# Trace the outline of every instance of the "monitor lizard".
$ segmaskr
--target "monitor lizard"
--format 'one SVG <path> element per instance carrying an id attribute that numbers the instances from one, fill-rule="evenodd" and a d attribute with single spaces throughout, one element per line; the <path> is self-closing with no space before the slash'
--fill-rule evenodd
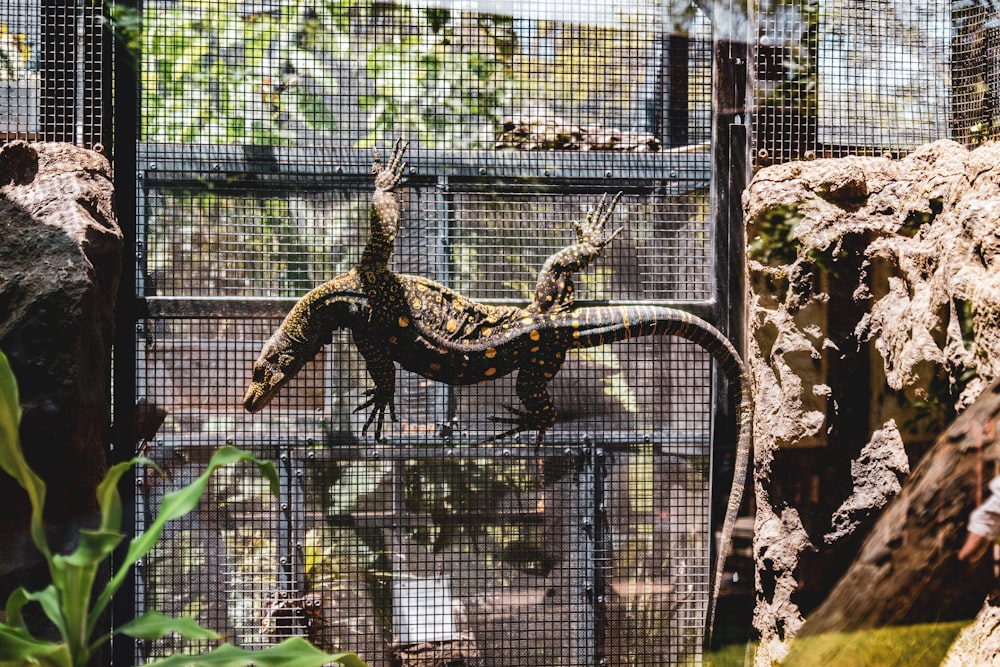
<path id="1" fill-rule="evenodd" d="M 372 408 L 361 435 L 374 425 L 374 439 L 381 440 L 386 411 L 396 421 L 394 401 L 396 365 L 448 385 L 465 385 L 489 381 L 517 371 L 516 392 L 523 408 L 504 407 L 512 414 L 490 418 L 511 426 L 491 441 L 526 431 L 536 431 L 538 446 L 557 418 L 547 386 L 565 361 L 566 351 L 651 335 L 678 336 L 700 345 L 721 365 L 737 410 L 737 442 L 733 483 L 723 523 L 721 549 L 728 549 L 736 516 L 741 505 L 751 446 L 752 400 L 742 361 L 733 345 L 711 323 L 685 311 L 664 307 L 640 305 L 582 307 L 574 305 L 573 273 L 588 267 L 621 230 L 606 233 L 605 228 L 622 193 L 608 200 L 606 195 L 591 209 L 583 223 L 574 223 L 578 241 L 550 256 L 539 273 L 532 302 L 525 307 L 480 304 L 432 280 L 395 273 L 388 266 L 399 225 L 399 206 L 393 190 L 403 175 L 406 145 L 398 141 L 389 160 L 384 166 L 376 149 L 373 167 L 375 190 L 369 210 L 371 233 L 359 262 L 353 269 L 310 291 L 296 303 L 275 333 L 268 339 L 253 366 L 252 380 L 243 400 L 246 411 L 260 411 L 292 377 L 329 342 L 335 329 L 349 329 L 374 384 L 367 399 L 354 412 Z M 709 626 L 711 630 L 725 555 L 722 551 L 716 565 Z"/>

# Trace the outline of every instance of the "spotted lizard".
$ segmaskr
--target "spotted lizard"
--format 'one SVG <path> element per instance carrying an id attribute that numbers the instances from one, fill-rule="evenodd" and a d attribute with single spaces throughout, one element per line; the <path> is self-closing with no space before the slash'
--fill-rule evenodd
<path id="1" fill-rule="evenodd" d="M 586 268 L 621 230 L 604 231 L 620 197 L 603 197 L 575 227 L 577 242 L 553 254 L 544 264 L 535 285 L 533 301 L 525 307 L 480 304 L 432 280 L 390 271 L 389 264 L 399 224 L 399 206 L 393 191 L 404 171 L 406 145 L 399 142 L 384 166 L 376 149 L 372 171 L 375 189 L 370 208 L 370 236 L 358 265 L 301 297 L 266 344 L 253 366 L 252 380 L 244 398 L 245 409 L 255 413 L 267 405 L 281 388 L 331 340 L 334 330 L 349 329 L 374 385 L 357 411 L 372 408 L 361 434 L 373 427 L 376 440 L 381 440 L 386 411 L 396 421 L 394 402 L 396 365 L 435 381 L 453 385 L 467 385 L 496 379 L 517 371 L 516 390 L 522 409 L 507 408 L 512 414 L 491 418 L 511 427 L 495 438 L 500 439 L 525 431 L 536 431 L 538 445 L 557 418 L 547 386 L 564 362 L 568 349 L 589 347 L 649 335 L 679 336 L 702 346 L 720 364 L 737 408 L 737 445 L 733 484 L 723 525 L 721 544 L 727 549 L 741 502 L 751 446 L 750 423 L 752 401 L 742 362 L 735 348 L 714 326 L 693 314 L 665 307 L 638 305 L 581 307 L 574 304 L 573 274 Z M 709 629 L 721 581 L 724 551 L 716 566 Z"/>

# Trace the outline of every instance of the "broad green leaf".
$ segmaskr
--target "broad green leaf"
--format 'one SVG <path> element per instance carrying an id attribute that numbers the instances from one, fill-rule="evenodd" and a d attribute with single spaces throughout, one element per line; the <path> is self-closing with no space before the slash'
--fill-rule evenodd
<path id="1" fill-rule="evenodd" d="M 56 555 L 54 559 L 59 560 L 70 566 L 79 568 L 88 567 L 96 567 L 107 558 L 124 538 L 124 534 L 116 530 L 109 530 L 95 531 L 83 529 L 79 534 L 80 543 L 74 551 L 63 557 Z"/>
<path id="2" fill-rule="evenodd" d="M 67 644 L 61 644 L 35 639 L 25 630 L 18 628 L 14 628 L 0 624 L 0 667 L 21 667 L 27 665 L 39 665 L 45 667 L 72 667 L 73 663 Z"/>
<path id="3" fill-rule="evenodd" d="M 25 592 L 25 596 L 28 601 L 38 602 L 42 608 L 45 614 L 53 623 L 64 638 L 67 633 L 67 629 L 65 619 L 63 615 L 59 592 L 52 583 L 40 591 L 34 592 Z"/>
<path id="4" fill-rule="evenodd" d="M 23 455 L 19 440 L 19 430 L 21 415 L 17 385 L 6 356 L 0 351 L 0 466 L 20 484 L 28 494 L 32 509 L 31 520 L 31 534 L 36 547 L 48 558 L 51 554 L 46 541 L 42 514 L 45 502 L 46 491 L 44 482 L 29 467 Z"/>
<path id="5" fill-rule="evenodd" d="M 367 667 L 354 653 L 325 654 L 301 637 L 294 637 L 261 651 L 254 651 L 238 648 L 231 645 L 223 645 L 206 654 L 191 656 L 176 655 L 151 663 L 146 667 L 185 667 L 189 666 L 222 667 L 246 667 L 249 663 L 259 667 L 320 667 L 330 662 L 336 662 L 348 667 Z"/>
<path id="6" fill-rule="evenodd" d="M 272 463 L 259 461 L 250 454 L 231 446 L 225 446 L 216 451 L 212 457 L 205 471 L 188 486 L 165 495 L 158 513 L 145 532 L 133 539 L 130 544 L 124 562 L 126 566 L 119 569 L 93 607 L 97 610 L 102 610 L 121 586 L 130 571 L 130 566 L 148 553 L 158 541 L 167 522 L 184 516 L 196 507 L 207 486 L 213 472 L 223 466 L 234 464 L 243 461 L 252 461 L 268 480 L 272 494 L 277 495 L 279 491 L 279 484 L 276 472 Z"/>
<path id="7" fill-rule="evenodd" d="M 216 640 L 221 637 L 212 630 L 202 627 L 193 619 L 189 617 L 175 618 L 169 617 L 157 611 L 148 611 L 135 619 L 115 629 L 114 634 L 123 634 L 136 639 L 156 640 L 170 633 L 176 633 L 183 637 L 190 639 L 201 639 Z"/>
<path id="8" fill-rule="evenodd" d="M 13 628 L 26 628 L 21 614 L 21 610 L 28 601 L 27 591 L 22 586 L 11 592 L 6 603 L 6 623 Z"/>

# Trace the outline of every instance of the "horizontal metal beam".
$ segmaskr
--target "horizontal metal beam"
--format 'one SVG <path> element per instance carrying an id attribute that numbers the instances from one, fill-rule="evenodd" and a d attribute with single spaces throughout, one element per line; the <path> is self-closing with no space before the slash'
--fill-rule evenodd
<path id="1" fill-rule="evenodd" d="M 408 158 L 407 178 L 416 181 L 434 181 L 443 175 L 452 179 L 508 179 L 529 181 L 536 184 L 569 180 L 580 183 L 605 184 L 616 182 L 641 187 L 644 181 L 676 182 L 679 191 L 690 191 L 693 181 L 707 187 L 710 178 L 711 156 L 710 145 L 706 143 L 647 153 L 491 150 L 449 151 L 414 151 Z M 141 183 L 149 187 L 196 183 L 251 187 L 262 183 L 299 189 L 323 187 L 349 179 L 371 179 L 372 152 L 366 149 L 338 148 L 317 151 L 313 148 L 223 145 L 142 144 L 139 149 L 137 170 Z"/>
<path id="2" fill-rule="evenodd" d="M 592 433 L 558 428 L 546 434 L 546 443 L 537 449 L 533 445 L 512 440 L 509 444 L 457 444 L 442 436 L 409 436 L 399 439 L 389 438 L 379 447 L 369 443 L 324 445 L 322 439 L 303 437 L 269 436 L 265 434 L 235 437 L 227 437 L 199 434 L 188 436 L 158 436 L 148 445 L 143 454 L 156 461 L 163 455 L 173 456 L 186 452 L 193 458 L 209 454 L 225 444 L 255 452 L 288 452 L 293 456 L 308 460 L 327 461 L 387 460 L 396 461 L 450 459 L 530 460 L 536 458 L 576 458 L 595 448 L 610 452 L 629 451 L 652 446 L 660 453 L 681 456 L 706 456 L 709 450 L 709 437 L 707 433 L 692 433 L 660 430 L 655 435 L 608 431 Z"/>
<path id="3" fill-rule="evenodd" d="M 297 298 L 261 297 L 182 297 L 156 296 L 142 299 L 146 317 L 153 319 L 198 319 L 283 318 L 297 301 Z M 715 303 L 709 300 L 695 301 L 680 301 L 670 300 L 656 301 L 646 300 L 640 301 L 613 300 L 588 302 L 581 300 L 576 302 L 577 307 L 619 305 L 653 305 L 683 310 L 711 321 L 715 314 Z M 494 299 L 481 302 L 492 305 L 528 305 L 524 300 Z"/>

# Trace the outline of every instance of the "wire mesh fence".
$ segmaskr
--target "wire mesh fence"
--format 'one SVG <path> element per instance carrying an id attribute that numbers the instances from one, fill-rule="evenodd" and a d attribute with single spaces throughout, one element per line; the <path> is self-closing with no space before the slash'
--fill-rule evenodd
<path id="1" fill-rule="evenodd" d="M 156 0 L 119 4 L 0 0 L 0 131 L 6 139 L 67 141 L 98 148 L 126 124 L 138 128 L 136 174 L 117 173 L 117 188 L 135 193 L 137 219 L 121 221 L 135 241 L 136 313 L 125 312 L 118 327 L 135 333 L 134 394 L 155 418 L 142 447 L 166 472 L 138 478 L 136 521 L 140 529 L 164 494 L 200 471 L 213 448 L 231 442 L 276 462 L 283 484 L 275 498 L 249 469 L 221 474 L 197 511 L 171 529 L 138 571 L 134 607 L 192 616 L 241 646 L 264 647 L 288 635 L 304 635 L 323 649 L 356 651 L 372 665 L 625 664 L 685 664 L 699 657 L 707 607 L 715 481 L 726 478 L 711 360 L 697 345 L 672 339 L 639 339 L 573 352 L 549 385 L 559 418 L 540 449 L 528 437 L 490 442 L 505 427 L 488 419 L 518 401 L 514 378 L 452 388 L 403 371 L 397 378 L 397 417 L 380 444 L 362 434 L 369 377 L 351 335 L 340 332 L 264 412 L 250 416 L 240 406 L 254 357 L 297 297 L 355 265 L 368 236 L 372 147 L 387 151 L 397 136 L 410 141 L 392 269 L 432 279 L 486 304 L 527 304 L 543 261 L 576 238 L 573 226 L 604 193 L 624 192 L 611 224 L 624 230 L 576 283 L 579 302 L 677 305 L 719 322 L 728 268 L 720 199 L 739 200 L 715 144 L 728 130 L 712 123 L 721 113 L 735 126 L 750 126 L 752 165 L 848 154 L 902 154 L 927 141 L 949 137 L 970 145 L 994 137 L 997 123 L 997 8 L 988 2 L 799 0 L 749 3 L 616 2 L 309 2 L 305 0 Z M 137 57 L 135 107 L 108 104 L 111 43 Z M 201 647 L 168 637 L 136 648 L 137 661 Z"/>
<path id="2" fill-rule="evenodd" d="M 328 651 L 354 650 L 371 665 L 499 665 L 517 659 L 554 666 L 590 664 L 613 655 L 617 664 L 673 664 L 699 655 L 708 600 L 712 398 L 710 357 L 690 343 L 662 339 L 626 342 L 572 353 L 550 386 L 560 418 L 539 449 L 529 439 L 489 440 L 508 427 L 489 420 L 518 399 L 513 378 L 452 388 L 403 371 L 397 378 L 396 413 L 382 444 L 361 436 L 368 412 L 355 413 L 371 384 L 350 334 L 339 334 L 260 416 L 249 416 L 240 405 L 252 360 L 296 297 L 356 265 L 368 236 L 372 146 L 386 150 L 398 135 L 410 142 L 392 270 L 429 278 L 491 305 L 526 303 L 546 258 L 575 240 L 574 226 L 604 194 L 625 191 L 612 223 L 624 229 L 597 266 L 577 279 L 577 299 L 593 302 L 686 304 L 707 314 L 716 288 L 710 194 L 711 34 L 706 16 L 691 6 L 672 18 L 683 30 L 665 29 L 666 8 L 640 5 L 627 10 L 600 3 L 472 10 L 411 4 L 198 3 L 152 2 L 144 9 L 138 287 L 149 309 L 138 335 L 137 394 L 164 409 L 165 421 L 146 449 L 181 473 L 149 481 L 142 493 L 149 505 L 220 444 L 232 442 L 278 462 L 283 484 L 279 500 L 237 475 L 204 504 L 227 509 L 193 517 L 145 563 L 138 605 L 190 613 L 241 646 L 262 647 L 297 633 Z M 139 659 L 199 648 L 161 641 L 140 646 Z"/>
<path id="3" fill-rule="evenodd" d="M 488 420 L 517 399 L 513 377 L 467 387 L 448 387 L 405 372 L 397 378 L 397 419 L 380 445 L 360 435 L 368 414 L 354 412 L 370 386 L 364 361 L 347 334 L 338 335 L 261 416 L 248 416 L 240 405 L 251 362 L 290 304 L 309 289 L 353 267 L 368 236 L 371 146 L 386 148 L 397 134 L 411 141 L 393 270 L 436 280 L 474 299 L 496 304 L 529 302 L 544 259 L 575 240 L 573 225 L 606 192 L 625 191 L 612 224 L 625 228 L 595 270 L 579 275 L 576 298 L 593 302 L 709 304 L 715 291 L 709 195 L 711 44 L 705 15 L 688 11 L 689 35 L 663 31 L 661 7 L 651 25 L 601 4 L 572 8 L 596 16 L 591 23 L 563 16 L 569 7 L 539 5 L 534 17 L 380 4 L 321 8 L 293 3 L 234 12 L 230 6 L 162 3 L 145 34 L 143 144 L 139 159 L 142 260 L 137 280 L 153 315 L 143 322 L 138 359 L 139 394 L 163 408 L 167 418 L 148 448 L 185 469 L 221 443 L 233 442 L 279 462 L 286 496 L 275 500 L 243 483 L 231 518 L 198 517 L 148 562 L 139 605 L 159 607 L 169 600 L 242 646 L 261 647 L 298 633 L 326 650 L 356 650 L 370 665 L 500 665 L 515 660 L 551 665 L 678 663 L 699 656 L 708 599 L 712 396 L 709 357 L 693 344 L 668 340 L 633 341 L 573 353 L 550 385 L 560 418 L 537 453 L 529 440 L 487 442 L 507 427 Z M 217 71 L 210 80 L 177 68 L 179 55 L 193 52 Z M 169 641 L 142 646 L 142 660 L 180 649 Z M 144 489 L 153 505 L 156 487 L 179 483 L 171 476 Z M 226 32 L 255 38 L 225 43 Z M 214 504 L 230 505 L 229 486 Z M 179 111 L 168 101 L 189 100 Z M 231 148 L 242 141 L 262 148 Z"/>

